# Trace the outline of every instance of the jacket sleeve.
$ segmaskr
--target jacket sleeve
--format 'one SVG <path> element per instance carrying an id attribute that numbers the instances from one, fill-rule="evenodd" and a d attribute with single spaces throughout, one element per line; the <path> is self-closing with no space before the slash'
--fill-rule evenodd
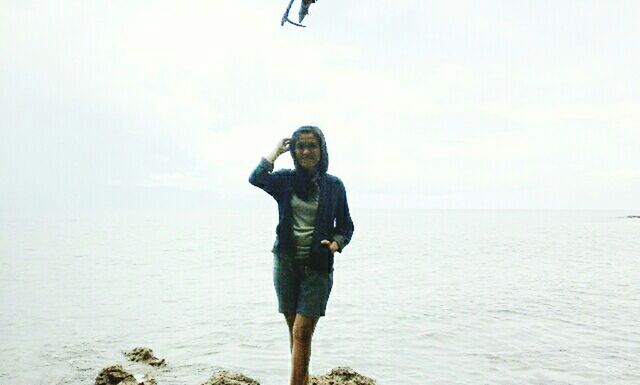
<path id="1" fill-rule="evenodd" d="M 350 215 L 345 188 L 343 184 L 339 182 L 339 197 L 336 209 L 336 223 L 333 240 L 337 242 L 339 246 L 338 252 L 342 252 L 343 248 L 349 244 L 354 230 L 354 225 Z"/>
<path id="2" fill-rule="evenodd" d="M 274 197 L 277 192 L 282 190 L 285 183 L 285 170 L 280 170 L 273 173 L 273 164 L 264 158 L 262 158 L 260 162 L 250 175 L 249 182 L 253 185 L 260 188 Z"/>

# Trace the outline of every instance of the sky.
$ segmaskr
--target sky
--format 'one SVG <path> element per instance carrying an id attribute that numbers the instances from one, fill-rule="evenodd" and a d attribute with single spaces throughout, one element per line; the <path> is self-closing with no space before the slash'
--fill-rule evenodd
<path id="1" fill-rule="evenodd" d="M 279 23 L 288 0 L 130 1 L 5 1 L 0 1 L 0 209 L 273 208 L 276 203 L 246 180 L 261 158 L 301 125 L 314 124 L 324 131 L 330 155 L 329 172 L 343 179 L 351 208 L 514 209 L 640 209 L 640 5 L 638 1 L 433 1 L 421 0 L 319 1 L 311 6 L 305 29 Z M 276 169 L 294 166 L 287 153 L 276 160 Z"/>

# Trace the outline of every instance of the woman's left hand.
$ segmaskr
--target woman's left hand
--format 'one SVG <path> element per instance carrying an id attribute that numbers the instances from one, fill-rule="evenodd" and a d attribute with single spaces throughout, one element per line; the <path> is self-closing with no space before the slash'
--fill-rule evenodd
<path id="1" fill-rule="evenodd" d="M 330 252 L 334 252 L 338 251 L 339 247 L 338 243 L 334 241 L 324 240 L 322 240 L 321 243 L 323 246 L 330 247 L 328 248 L 332 251 Z"/>

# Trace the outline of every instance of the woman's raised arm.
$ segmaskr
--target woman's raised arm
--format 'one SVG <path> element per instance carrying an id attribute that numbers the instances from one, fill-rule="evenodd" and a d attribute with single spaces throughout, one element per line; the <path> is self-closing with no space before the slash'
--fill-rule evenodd
<path id="1" fill-rule="evenodd" d="M 280 140 L 279 140 L 276 146 L 270 154 L 262 158 L 258 166 L 254 169 L 249 178 L 249 182 L 253 185 L 262 189 L 273 196 L 275 192 L 277 192 L 282 184 L 282 180 L 283 172 L 277 172 L 273 173 L 274 163 L 277 158 L 285 152 L 289 151 L 289 146 L 290 138 L 285 138 Z"/>

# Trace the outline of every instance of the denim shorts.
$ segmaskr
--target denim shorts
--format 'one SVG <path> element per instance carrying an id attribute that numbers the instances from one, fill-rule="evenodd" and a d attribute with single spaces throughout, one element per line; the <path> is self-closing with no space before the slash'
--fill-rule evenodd
<path id="1" fill-rule="evenodd" d="M 303 266 L 289 260 L 279 258 L 274 252 L 273 277 L 274 285 L 277 295 L 279 312 L 285 314 L 300 314 L 309 317 L 324 317 L 327 304 L 333 283 L 333 273 L 318 271 L 307 266 Z"/>

